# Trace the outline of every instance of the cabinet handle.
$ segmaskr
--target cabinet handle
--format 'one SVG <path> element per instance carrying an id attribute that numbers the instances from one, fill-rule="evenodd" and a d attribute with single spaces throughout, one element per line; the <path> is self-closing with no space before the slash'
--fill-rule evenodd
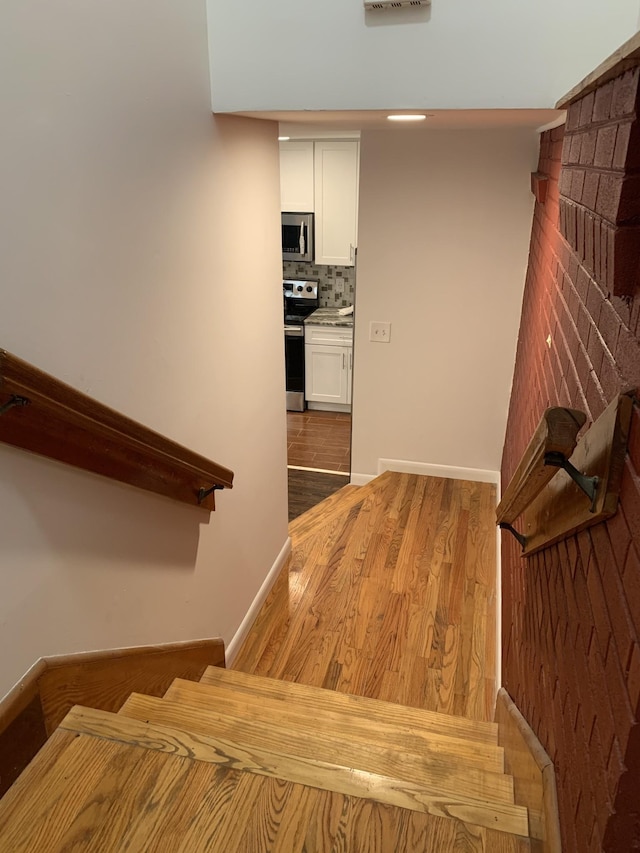
<path id="1" fill-rule="evenodd" d="M 345 353 L 343 353 L 343 358 L 342 360 L 343 362 L 342 368 L 344 371 L 345 367 Z"/>
<path id="2" fill-rule="evenodd" d="M 352 352 L 350 352 L 349 365 L 350 369 L 352 369 L 352 361 L 353 357 Z"/>

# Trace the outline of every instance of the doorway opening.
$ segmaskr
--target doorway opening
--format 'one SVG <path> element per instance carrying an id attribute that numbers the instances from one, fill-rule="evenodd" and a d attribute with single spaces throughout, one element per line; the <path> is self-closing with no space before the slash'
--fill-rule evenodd
<path id="1" fill-rule="evenodd" d="M 287 456 L 289 487 L 289 521 L 293 519 L 349 483 L 351 452 L 351 413 L 307 410 L 303 412 L 287 412 Z"/>

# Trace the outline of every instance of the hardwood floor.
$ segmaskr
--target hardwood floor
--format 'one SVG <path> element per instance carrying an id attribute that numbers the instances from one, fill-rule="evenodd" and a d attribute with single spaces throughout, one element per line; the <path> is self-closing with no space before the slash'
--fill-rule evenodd
<path id="1" fill-rule="evenodd" d="M 117 713 L 75 706 L 0 803 L 0 849 L 15 851 L 144 851 L 300 853 L 541 853 L 542 846 L 529 836 L 531 824 L 527 809 L 514 801 L 514 778 L 504 771 L 504 750 L 498 743 L 498 725 L 486 721 L 492 714 L 495 668 L 494 656 L 495 490 L 493 486 L 388 473 L 364 487 L 346 486 L 289 524 L 294 544 L 293 556 L 274 587 L 231 670 L 208 666 L 199 683 L 176 678 L 161 698 L 132 693 Z"/>
<path id="2" fill-rule="evenodd" d="M 235 669 L 480 720 L 493 719 L 495 692 L 495 489 L 493 485 L 386 472 L 367 486 L 346 488 L 290 524 L 294 554 L 274 586 L 234 664 Z"/>
<path id="3" fill-rule="evenodd" d="M 351 415 L 346 413 L 325 412 L 308 410 L 304 412 L 287 412 L 288 451 L 288 465 L 314 468 L 346 473 L 350 471 Z"/>
<path id="4" fill-rule="evenodd" d="M 288 468 L 288 493 L 289 521 L 291 521 L 349 483 L 349 475 L 337 473 L 332 474 Z"/>

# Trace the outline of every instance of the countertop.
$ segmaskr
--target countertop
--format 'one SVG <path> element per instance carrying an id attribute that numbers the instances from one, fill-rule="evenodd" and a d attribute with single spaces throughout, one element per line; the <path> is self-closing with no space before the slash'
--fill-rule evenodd
<path id="1" fill-rule="evenodd" d="M 305 325 L 313 325 L 339 327 L 353 327 L 353 314 L 349 315 L 340 315 L 337 308 L 319 308 L 311 314 L 305 319 Z"/>

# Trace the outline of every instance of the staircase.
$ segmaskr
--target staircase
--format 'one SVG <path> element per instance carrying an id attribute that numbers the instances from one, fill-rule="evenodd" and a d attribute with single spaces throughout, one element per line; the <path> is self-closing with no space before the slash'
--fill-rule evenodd
<path id="1" fill-rule="evenodd" d="M 164 851 L 237 853 L 372 851 L 383 853 L 524 853 L 543 849 L 530 834 L 536 817 L 514 801 L 514 780 L 505 772 L 497 725 L 487 721 L 493 662 L 482 663 L 482 649 L 490 642 L 493 523 L 493 496 L 481 485 L 386 473 L 363 488 L 348 486 L 290 524 L 294 555 L 271 592 L 231 671 L 217 666 L 207 667 L 199 682 L 176 678 L 163 695 L 131 694 L 117 713 L 75 705 L 0 803 L 0 853 L 83 851 Z"/>
<path id="2" fill-rule="evenodd" d="M 514 804 L 513 780 L 503 773 L 503 752 L 497 745 L 497 726 L 318 688 L 209 667 L 199 683 L 176 679 L 162 699 L 133 693 L 117 714 L 76 706 L 0 803 L 0 850 L 5 851 L 234 851 L 364 851 L 527 850 L 528 820 L 526 810 Z"/>

